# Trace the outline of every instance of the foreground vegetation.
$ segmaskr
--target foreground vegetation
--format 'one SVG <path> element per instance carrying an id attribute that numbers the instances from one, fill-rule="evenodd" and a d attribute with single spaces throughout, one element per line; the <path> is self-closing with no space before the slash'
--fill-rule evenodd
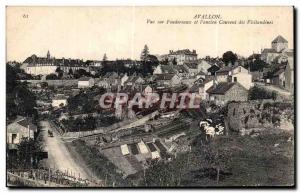
<path id="1" fill-rule="evenodd" d="M 189 153 L 180 154 L 173 158 L 172 161 L 153 161 L 149 163 L 149 168 L 136 174 L 129 176 L 125 179 L 121 177 L 114 165 L 101 155 L 97 149 L 87 146 L 84 142 L 80 141 L 75 142 L 79 154 L 85 158 L 88 166 L 102 179 L 107 179 L 107 186 L 114 184 L 118 186 L 149 186 L 154 187 L 159 186 L 167 186 L 171 187 L 176 186 L 293 186 L 294 182 L 294 151 L 293 134 L 276 129 L 276 132 L 262 134 L 255 137 L 234 135 L 228 136 L 219 136 L 208 143 L 203 141 L 200 135 L 192 142 L 192 149 Z"/>

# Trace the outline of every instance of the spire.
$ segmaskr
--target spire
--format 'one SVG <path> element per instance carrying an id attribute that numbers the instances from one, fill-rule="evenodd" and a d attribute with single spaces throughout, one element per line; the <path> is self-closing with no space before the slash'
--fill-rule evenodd
<path id="1" fill-rule="evenodd" d="M 48 49 L 47 55 L 47 59 L 50 59 L 50 53 Z"/>

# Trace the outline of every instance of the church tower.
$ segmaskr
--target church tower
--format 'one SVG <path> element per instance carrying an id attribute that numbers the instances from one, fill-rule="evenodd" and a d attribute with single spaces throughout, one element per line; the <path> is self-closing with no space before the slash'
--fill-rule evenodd
<path id="1" fill-rule="evenodd" d="M 273 40 L 271 44 L 273 49 L 277 50 L 275 51 L 278 52 L 282 52 L 282 50 L 284 50 L 288 48 L 288 41 L 280 35 L 278 36 Z"/>
<path id="2" fill-rule="evenodd" d="M 50 53 L 48 49 L 47 56 L 48 61 L 50 58 Z"/>

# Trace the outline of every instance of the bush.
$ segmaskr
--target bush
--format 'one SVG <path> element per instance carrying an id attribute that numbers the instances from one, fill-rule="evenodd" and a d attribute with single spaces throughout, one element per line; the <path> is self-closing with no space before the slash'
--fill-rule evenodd
<path id="1" fill-rule="evenodd" d="M 249 94 L 248 96 L 249 100 L 267 99 L 274 99 L 272 100 L 276 99 L 277 95 L 277 93 L 275 92 L 270 92 L 263 88 L 257 87 L 259 86 L 255 86 L 253 87 L 249 90 Z"/>

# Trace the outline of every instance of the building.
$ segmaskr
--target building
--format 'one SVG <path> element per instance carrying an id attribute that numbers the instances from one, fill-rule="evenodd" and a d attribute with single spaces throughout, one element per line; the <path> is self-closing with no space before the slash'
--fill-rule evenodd
<path id="1" fill-rule="evenodd" d="M 129 149 L 127 144 L 124 144 L 120 146 L 122 155 L 125 155 L 123 156 L 128 155 L 130 154 Z"/>
<path id="2" fill-rule="evenodd" d="M 8 125 L 7 126 L 7 143 L 8 143 L 10 148 L 15 148 L 15 145 L 19 144 L 22 140 L 23 138 L 27 138 L 34 139 L 35 135 L 37 131 L 37 127 L 27 118 L 22 117 L 18 117 L 16 121 Z"/>
<path id="3" fill-rule="evenodd" d="M 52 107 L 56 107 L 57 108 L 65 106 L 68 104 L 67 99 L 67 97 L 65 95 L 61 94 L 60 94 L 56 96 L 52 99 Z"/>
<path id="4" fill-rule="evenodd" d="M 140 85 L 146 82 L 145 81 L 142 77 L 141 77 L 137 75 L 132 75 L 134 76 L 129 76 L 127 80 L 124 84 L 124 85 L 129 86 L 133 86 L 135 87 Z"/>
<path id="5" fill-rule="evenodd" d="M 126 75 L 128 74 L 125 74 L 121 77 L 120 82 L 121 86 L 124 86 L 126 81 L 128 80 L 129 76 Z"/>
<path id="6" fill-rule="evenodd" d="M 215 73 L 217 83 L 218 82 L 237 82 L 247 89 L 249 89 L 253 86 L 252 79 L 252 75 L 248 70 L 241 66 L 228 66 L 222 68 Z"/>
<path id="7" fill-rule="evenodd" d="M 158 74 L 155 79 L 158 85 L 161 86 L 175 86 L 180 84 L 181 80 L 181 79 L 178 75 L 174 74 Z"/>
<path id="8" fill-rule="evenodd" d="M 188 49 L 184 49 L 182 50 L 178 50 L 176 51 L 170 50 L 168 56 L 168 61 L 172 61 L 171 62 L 175 60 L 177 64 L 178 65 L 182 65 L 186 63 L 193 63 L 197 62 L 197 54 L 195 50 L 191 51 Z"/>
<path id="9" fill-rule="evenodd" d="M 200 66 L 196 63 L 189 63 L 182 65 L 187 69 L 188 73 L 190 76 L 194 76 L 198 73 L 199 73 L 200 70 L 198 66 Z"/>
<path id="10" fill-rule="evenodd" d="M 247 101 L 248 99 L 248 92 L 246 88 L 245 88 L 240 84 L 236 82 L 222 82 L 217 85 L 214 85 L 210 87 L 207 91 L 207 92 L 209 95 L 209 100 L 214 102 L 215 104 L 220 105 L 225 105 L 227 102 L 232 101 Z"/>
<path id="11" fill-rule="evenodd" d="M 204 71 L 202 72 L 207 73 L 209 68 L 212 66 L 208 61 L 202 59 L 198 61 L 198 71 Z"/>
<path id="12" fill-rule="evenodd" d="M 66 58 L 58 59 L 50 56 L 50 52 L 48 51 L 46 57 L 38 57 L 35 55 L 33 55 L 29 57 L 22 63 L 22 67 L 25 71 L 27 74 L 36 75 L 46 75 L 56 73 L 56 72 L 58 68 L 64 72 L 66 73 L 75 72 L 76 70 L 83 69 L 89 72 L 89 68 L 86 63 L 81 60 L 77 59 L 64 59 Z"/>
<path id="13" fill-rule="evenodd" d="M 220 71 L 220 67 L 217 65 L 215 64 L 213 65 L 207 69 L 207 74 L 211 76 L 215 76 L 215 74 L 219 69 Z"/>
<path id="14" fill-rule="evenodd" d="M 146 145 L 146 144 L 142 141 L 137 144 L 139 149 L 139 151 L 141 154 L 145 154 L 149 152 L 149 151 Z"/>
<path id="15" fill-rule="evenodd" d="M 174 68 L 173 69 L 173 65 L 163 65 L 159 64 L 154 70 L 153 73 L 154 75 L 159 74 L 176 74 L 176 72 Z"/>
<path id="16" fill-rule="evenodd" d="M 202 100 L 208 100 L 209 98 L 209 94 L 207 93 L 208 89 L 212 87 L 214 83 L 214 80 L 210 79 L 206 79 L 206 80 L 199 79 L 199 81 L 195 82 L 195 84 L 190 88 L 190 92 L 196 94 L 196 97 L 198 97 Z"/>
<path id="17" fill-rule="evenodd" d="M 149 85 L 145 85 L 147 86 L 142 86 L 142 92 L 144 96 L 145 94 L 145 96 L 153 93 L 153 88 Z"/>
<path id="18" fill-rule="evenodd" d="M 289 49 L 288 48 L 288 41 L 280 35 L 278 35 L 271 43 L 271 48 L 266 48 L 261 51 L 261 60 L 263 60 L 265 62 L 270 64 L 271 63 L 275 62 L 275 59 L 279 56 L 286 53 L 288 55 L 290 55 L 290 57 L 293 57 L 293 50 Z"/>
<path id="19" fill-rule="evenodd" d="M 93 78 L 89 77 L 82 77 L 78 79 L 78 88 L 89 88 L 94 86 L 95 82 Z"/>
<path id="20" fill-rule="evenodd" d="M 280 64 L 273 74 L 272 73 L 271 82 L 272 84 L 289 91 L 292 92 L 294 89 L 294 72 L 293 65 L 293 61 L 292 59 L 287 62 Z"/>

